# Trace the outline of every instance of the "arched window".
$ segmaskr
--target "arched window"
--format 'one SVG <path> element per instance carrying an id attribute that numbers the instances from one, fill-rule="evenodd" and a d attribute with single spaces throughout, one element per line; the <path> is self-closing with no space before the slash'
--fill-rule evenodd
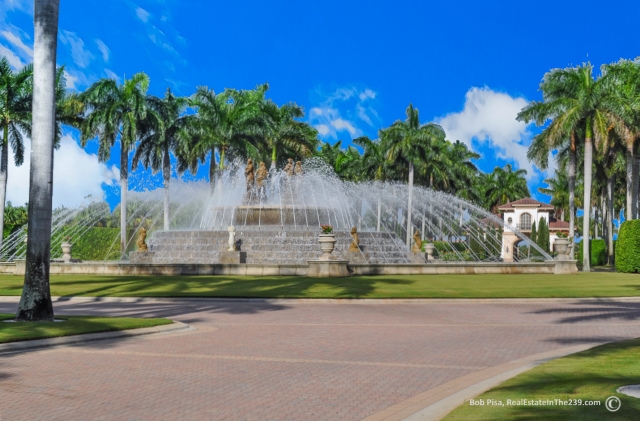
<path id="1" fill-rule="evenodd" d="M 520 217 L 520 230 L 530 230 L 532 227 L 531 215 L 528 213 L 522 213 Z"/>

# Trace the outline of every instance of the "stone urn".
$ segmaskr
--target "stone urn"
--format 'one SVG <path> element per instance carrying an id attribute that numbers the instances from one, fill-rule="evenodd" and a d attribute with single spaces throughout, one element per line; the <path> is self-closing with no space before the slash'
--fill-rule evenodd
<path id="1" fill-rule="evenodd" d="M 569 249 L 570 242 L 569 239 L 565 238 L 557 238 L 554 242 L 554 248 L 557 254 L 556 259 L 557 260 L 568 260 L 568 256 L 567 256 Z"/>
<path id="2" fill-rule="evenodd" d="M 430 261 L 434 260 L 433 253 L 435 249 L 435 248 L 434 244 L 430 243 L 426 243 L 424 247 L 427 255 L 427 262 Z"/>
<path id="3" fill-rule="evenodd" d="M 63 252 L 63 254 L 62 258 L 65 263 L 70 263 L 72 258 L 71 256 L 72 248 L 73 244 L 65 241 L 61 243 L 61 247 Z"/>
<path id="4" fill-rule="evenodd" d="M 331 260 L 331 254 L 334 249 L 336 241 L 335 234 L 332 233 L 328 234 L 319 234 L 319 241 L 323 254 L 319 258 L 319 260 Z"/>

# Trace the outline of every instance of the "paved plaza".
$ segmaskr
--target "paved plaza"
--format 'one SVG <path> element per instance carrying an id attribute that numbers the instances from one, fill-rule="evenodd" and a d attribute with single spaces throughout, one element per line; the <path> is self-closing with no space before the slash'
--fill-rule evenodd
<path id="1" fill-rule="evenodd" d="M 0 355 L 0 419 L 5 420 L 305 420 L 402 420 L 400 412 L 412 398 L 468 375 L 527 357 L 573 346 L 640 337 L 640 301 L 589 300 L 543 301 L 473 301 L 435 300 L 416 303 L 313 303 L 297 301 L 215 301 L 182 299 L 163 302 L 56 302 L 57 315 L 81 314 L 166 317 L 186 323 L 196 329 L 182 332 L 91 343 Z M 15 312 L 16 302 L 1 302 L 0 312 Z"/>

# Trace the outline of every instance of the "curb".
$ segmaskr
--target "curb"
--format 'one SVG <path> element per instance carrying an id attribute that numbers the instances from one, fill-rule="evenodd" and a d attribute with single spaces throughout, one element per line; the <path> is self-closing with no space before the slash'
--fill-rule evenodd
<path id="1" fill-rule="evenodd" d="M 602 345 L 609 342 L 603 342 L 566 347 L 526 357 L 493 367 L 487 368 L 461 377 L 426 391 L 363 419 L 362 421 L 439 421 L 460 405 L 515 376 L 546 362 Z"/>
<path id="2" fill-rule="evenodd" d="M 0 354 L 31 350 L 58 346 L 93 342 L 105 340 L 127 338 L 146 335 L 179 332 L 194 329 L 182 322 L 173 321 L 172 324 L 143 328 L 125 330 L 119 331 L 103 332 L 42 339 L 15 342 L 0 344 Z"/>
<path id="3" fill-rule="evenodd" d="M 625 302 L 640 303 L 640 296 L 634 297 L 595 297 L 573 298 L 396 298 L 362 298 L 261 298 L 248 298 L 202 297 L 113 297 L 53 296 L 52 303 L 92 303 L 96 302 L 113 303 L 132 303 L 213 302 L 220 302 L 227 303 L 231 302 L 248 303 L 283 304 L 435 304 L 440 303 L 449 304 L 453 303 L 494 304 L 545 303 L 607 302 Z M 0 296 L 0 302 L 19 302 L 21 296 Z"/>

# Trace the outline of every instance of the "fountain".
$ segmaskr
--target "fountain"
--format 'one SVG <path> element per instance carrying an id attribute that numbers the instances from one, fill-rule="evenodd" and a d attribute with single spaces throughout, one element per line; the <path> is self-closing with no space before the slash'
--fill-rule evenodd
<path id="1" fill-rule="evenodd" d="M 393 265 L 442 265 L 501 264 L 503 255 L 502 230 L 506 225 L 502 219 L 460 198 L 418 186 L 413 187 L 411 210 L 407 209 L 409 191 L 404 183 L 372 182 L 353 183 L 340 180 L 326 164 L 316 158 L 303 162 L 290 160 L 284 169 L 267 171 L 266 165 L 260 162 L 256 171 L 253 162 L 235 162 L 218 175 L 212 194 L 209 182 L 172 180 L 170 193 L 171 199 L 170 230 L 162 231 L 163 213 L 163 189 L 139 191 L 134 188 L 129 192 L 128 217 L 129 246 L 133 247 L 136 235 L 143 229 L 149 234 L 143 241 L 148 250 L 126 252 L 121 258 L 129 258 L 130 263 L 158 265 L 189 265 L 238 264 L 307 266 L 309 260 L 319 259 L 321 253 L 319 243 L 320 225 L 332 225 L 336 243 L 331 257 L 335 260 L 348 261 L 350 265 L 386 266 Z M 111 213 L 106 203 L 91 201 L 73 209 L 58 209 L 54 215 L 52 234 L 52 259 L 60 256 L 60 243 L 66 238 L 75 243 L 86 231 Z M 23 240 L 26 233 L 22 229 L 5 240 L 0 251 L 0 259 L 7 261 L 23 259 L 25 251 Z M 524 234 L 514 230 L 523 243 L 537 249 L 540 260 L 551 261 L 552 257 L 530 242 Z M 105 260 L 113 259 L 119 244 L 119 236 L 115 234 L 110 249 L 104 256 Z M 381 269 L 369 272 L 365 273 L 389 273 Z M 407 217 L 411 228 L 407 233 Z M 230 246 L 230 233 L 234 242 Z"/>

